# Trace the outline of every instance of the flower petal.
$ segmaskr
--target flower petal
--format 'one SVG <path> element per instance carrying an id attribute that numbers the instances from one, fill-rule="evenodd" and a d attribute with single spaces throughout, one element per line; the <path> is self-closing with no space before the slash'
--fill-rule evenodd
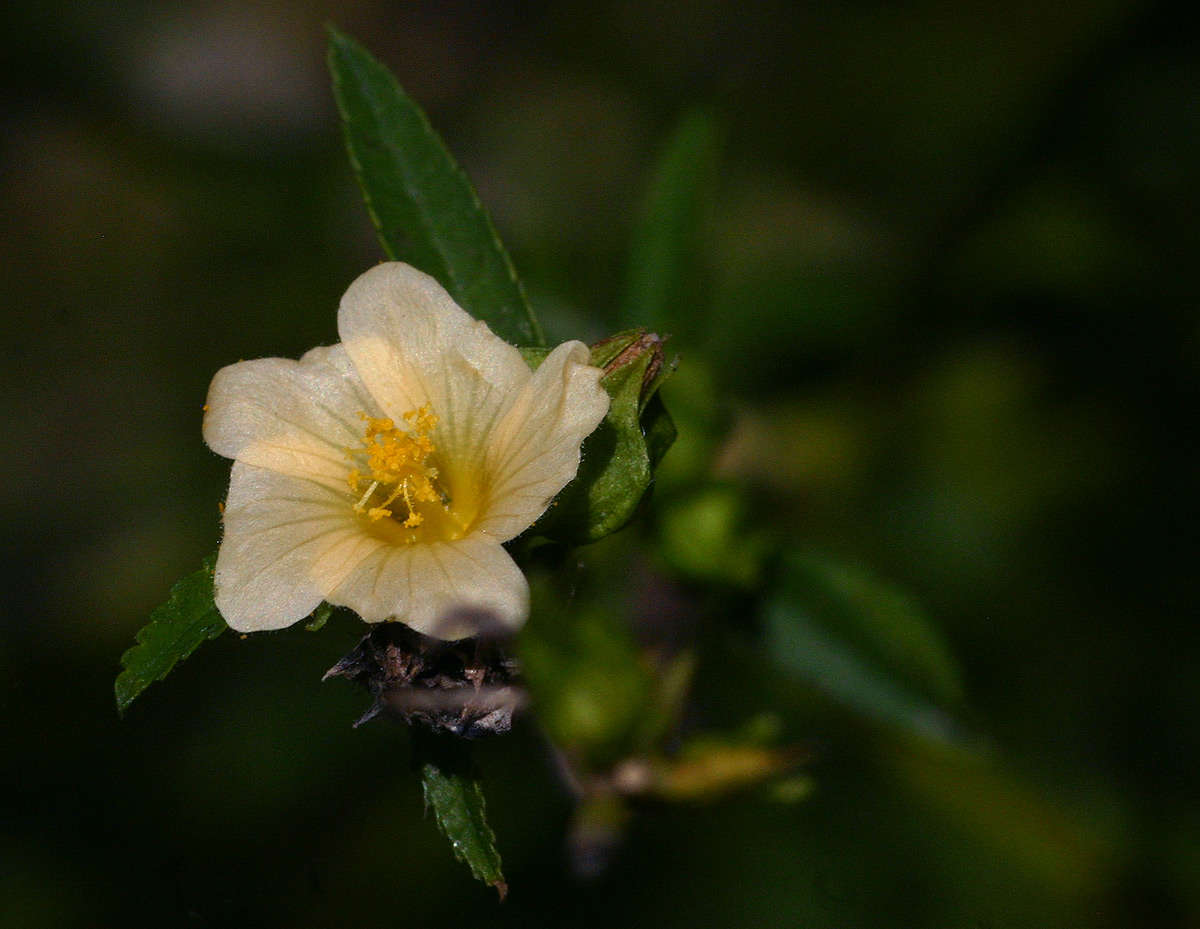
<path id="1" fill-rule="evenodd" d="M 343 494 L 314 483 L 236 461 L 233 466 L 230 490 L 224 512 L 225 530 L 215 570 L 216 605 L 229 626 L 243 632 L 283 628 L 307 616 L 365 558 L 385 545 L 365 531 Z"/>
<path id="2" fill-rule="evenodd" d="M 435 279 L 405 264 L 391 261 L 372 268 L 353 282 L 341 300 L 338 318 L 339 333 L 358 373 L 387 416 L 399 421 L 404 413 L 429 403 L 440 422 L 432 435 L 441 460 L 467 472 L 475 469 L 482 457 L 486 437 L 509 404 L 514 392 L 530 381 L 531 373 L 518 351 L 460 308 Z"/>
<path id="3" fill-rule="evenodd" d="M 502 542 L 511 539 L 530 526 L 543 513 L 557 493 L 574 477 L 579 467 L 581 442 L 600 424 L 608 410 L 610 398 L 599 382 L 602 371 L 589 365 L 589 350 L 580 342 L 566 342 L 553 349 L 515 399 L 490 438 L 484 466 L 490 484 L 477 529 Z"/>
<path id="4" fill-rule="evenodd" d="M 278 357 L 240 362 L 219 370 L 210 386 L 203 425 L 204 440 L 217 453 L 259 467 L 316 481 L 349 494 L 345 479 L 351 467 L 344 450 L 359 444 L 363 426 L 357 414 L 377 415 L 377 408 L 355 371 L 343 346 L 313 348 L 298 361 Z"/>
<path id="5" fill-rule="evenodd" d="M 529 592 L 525 577 L 501 545 L 483 535 L 471 535 L 454 541 L 384 547 L 366 557 L 326 599 L 333 604 L 349 607 L 370 623 L 396 619 L 421 633 L 443 639 L 457 639 L 494 628 L 509 630 L 519 628 L 528 616 Z"/>

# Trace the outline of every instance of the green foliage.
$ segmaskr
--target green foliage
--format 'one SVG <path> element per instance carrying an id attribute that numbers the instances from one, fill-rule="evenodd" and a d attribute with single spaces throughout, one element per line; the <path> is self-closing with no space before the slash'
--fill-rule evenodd
<path id="1" fill-rule="evenodd" d="M 622 332 L 592 346 L 591 364 L 606 370 L 601 382 L 611 397 L 610 409 L 601 425 L 583 442 L 580 471 L 533 530 L 555 540 L 575 544 L 591 543 L 624 527 L 633 517 L 652 482 L 654 469 L 675 438 L 675 427 L 656 393 L 672 369 L 665 363 L 661 339 L 640 329 Z M 527 360 L 536 360 L 536 355 L 527 354 Z"/>
<path id="2" fill-rule="evenodd" d="M 674 421 L 664 404 L 660 394 L 655 393 L 646 403 L 640 417 L 640 423 L 644 438 L 648 462 L 651 469 L 656 468 L 677 438 L 677 429 Z"/>
<path id="3" fill-rule="evenodd" d="M 672 132 L 654 169 L 633 235 L 622 318 L 626 325 L 641 325 L 663 332 L 697 334 L 699 293 L 696 254 L 703 215 L 715 181 L 719 145 L 716 120 L 705 110 L 687 112 Z"/>
<path id="4" fill-rule="evenodd" d="M 531 369 L 536 370 L 550 353 L 552 349 L 546 346 L 518 346 L 518 350 L 526 363 Z"/>
<path id="5" fill-rule="evenodd" d="M 177 87 L 79 78 L 143 40 L 141 60 L 212 61 L 213 48 L 264 38 L 274 61 L 305 50 L 305 13 L 281 5 L 230 20 L 216 4 L 192 5 L 174 25 L 143 5 L 113 3 L 98 24 L 81 7 L 54 3 L 9 7 L 21 93 L 4 189 L 10 329 L 24 333 L 33 307 L 49 351 L 11 351 L 7 584 L 18 601 L 1 648 L 12 776 L 1 897 L 11 925 L 161 925 L 186 907 L 189 920 L 218 924 L 271 911 L 270 922 L 338 926 L 502 922 L 619 924 L 914 927 L 1112 926 L 1154 922 L 1200 927 L 1200 825 L 1192 776 L 1197 764 L 1193 551 L 1174 541 L 1200 498 L 1194 442 L 1200 323 L 1186 308 L 1193 291 L 1200 150 L 1195 101 L 1200 62 L 1171 6 L 1151 4 L 1032 4 L 1007 16 L 986 5 L 751 4 L 701 4 L 673 17 L 652 6 L 560 6 L 551 15 L 511 16 L 460 3 L 413 20 L 393 6 L 351 9 L 365 44 L 422 79 L 449 111 L 414 93 L 448 141 L 473 126 L 481 162 L 525 167 L 522 246 L 511 251 L 546 329 L 567 332 L 609 292 L 612 264 L 627 246 L 614 227 L 648 118 L 715 89 L 738 128 L 727 152 L 729 196 L 707 239 L 714 283 L 705 329 L 672 323 L 686 362 L 662 391 L 681 434 L 655 474 L 653 528 L 720 478 L 750 504 L 728 540 L 767 528 L 773 555 L 789 544 L 819 547 L 937 594 L 937 613 L 970 672 L 971 707 L 1005 744 L 991 764 L 811 715 L 756 648 L 735 666 L 725 663 L 752 606 L 695 573 L 659 579 L 661 535 L 620 532 L 639 618 L 658 610 L 703 652 L 699 718 L 725 727 L 762 706 L 779 710 L 789 735 L 832 739 L 837 754 L 820 767 L 820 802 L 799 816 L 744 803 L 704 813 L 650 808 L 618 873 L 585 888 L 568 880 L 554 832 L 564 813 L 529 725 L 488 749 L 516 784 L 485 782 L 493 827 L 506 792 L 518 800 L 523 837 L 497 829 L 510 878 L 517 846 L 528 891 L 506 921 L 461 865 L 403 838 L 423 828 L 419 803 L 320 803 L 410 772 L 388 771 L 378 732 L 349 730 L 345 701 L 311 689 L 331 643 L 298 631 L 209 643 L 235 666 L 216 668 L 205 654 L 149 699 L 178 700 L 183 680 L 211 670 L 210 704 L 184 707 L 176 728 L 95 725 L 89 683 L 111 669 L 177 577 L 148 602 L 139 593 L 156 552 L 187 550 L 210 524 L 176 518 L 223 491 L 216 467 L 179 467 L 180 448 L 198 448 L 194 415 L 131 430 L 123 397 L 190 394 L 237 353 L 295 353 L 324 339 L 351 253 L 325 133 L 305 131 L 290 91 L 282 113 L 200 107 Z M 80 489 L 80 454 L 46 453 L 52 431 L 76 430 L 93 477 Z M 134 364 L 112 364 L 115 333 L 136 353 Z M 286 838 L 265 854 L 249 833 Z M 596 545 L 579 553 L 594 571 Z"/>
<path id="6" fill-rule="evenodd" d="M 913 601 L 863 572 L 822 558 L 788 551 L 782 561 L 778 589 L 767 601 L 764 620 L 768 651 L 778 663 L 856 711 L 935 739 L 949 742 L 961 736 L 944 708 L 961 702 L 962 690 L 957 670 L 944 643 Z"/>
<path id="7" fill-rule="evenodd" d="M 642 715 L 635 732 L 635 749 L 641 752 L 656 750 L 666 739 L 682 718 L 695 671 L 696 657 L 692 651 L 684 651 L 662 663 L 651 683 L 652 688 L 646 709 Z"/>
<path id="8" fill-rule="evenodd" d="M 706 733 L 687 739 L 669 760 L 661 759 L 654 765 L 654 796 L 673 801 L 713 801 L 740 790 L 776 782 L 782 776 L 791 772 L 804 757 L 803 753 L 791 748 L 778 748 L 753 742 L 745 737 Z M 802 777 L 792 777 L 793 795 L 800 784 L 811 788 L 811 781 Z M 790 799 L 803 799 L 801 794 Z"/>
<path id="9" fill-rule="evenodd" d="M 327 623 L 334 610 L 333 606 L 326 602 L 322 602 L 314 611 L 304 626 L 307 631 L 314 632 L 321 630 Z"/>
<path id="10" fill-rule="evenodd" d="M 526 299 L 511 262 L 473 188 L 430 125 L 422 109 L 405 94 L 390 71 L 353 40 L 331 28 L 328 59 L 338 106 L 343 120 L 347 150 L 386 255 L 392 258 L 402 257 L 437 278 L 460 305 L 475 318 L 486 321 L 496 334 L 516 344 L 544 344 L 542 331 Z"/>
<path id="11" fill-rule="evenodd" d="M 706 582 L 750 589 L 758 585 L 771 543 L 767 532 L 761 527 L 756 529 L 742 488 L 728 485 L 702 486 L 674 501 L 661 513 L 659 530 L 663 556 L 674 569 L 690 577 Z"/>
<path id="12" fill-rule="evenodd" d="M 565 598 L 538 585 L 534 591 L 537 606 L 521 635 L 519 651 L 524 675 L 542 724 L 555 743 L 590 767 L 611 764 L 635 748 L 639 733 L 649 728 L 659 735 L 659 715 L 647 718 L 654 693 L 651 672 L 623 618 L 614 610 L 591 602 L 558 606 Z"/>
<path id="13" fill-rule="evenodd" d="M 470 759 L 467 744 L 459 739 L 430 733 L 418 727 L 413 728 L 413 741 L 416 763 L 420 770 L 426 807 L 432 810 L 439 827 L 450 843 L 456 858 L 467 864 L 475 877 L 496 889 L 502 900 L 507 892 L 507 886 L 503 876 L 501 859 L 495 844 L 495 837 L 486 819 L 486 805 L 479 776 Z"/>
<path id="14" fill-rule="evenodd" d="M 805 761 L 808 754 L 794 746 L 778 746 L 781 725 L 774 716 L 756 717 L 744 730 L 726 734 L 692 733 L 680 740 L 679 731 L 696 663 L 694 654 L 686 650 L 671 656 L 647 652 L 638 643 L 619 603 L 625 562 L 619 558 L 607 567 L 597 567 L 567 583 L 559 572 L 533 575 L 534 611 L 518 642 L 525 678 L 538 718 L 582 790 L 582 800 L 573 825 L 574 842 L 617 841 L 629 813 L 625 800 L 640 797 L 676 802 L 710 801 L 743 790 L 775 783 Z"/>
<path id="15" fill-rule="evenodd" d="M 201 569 L 182 579 L 172 588 L 168 601 L 152 611 L 149 623 L 138 632 L 135 645 L 126 651 L 121 658 L 123 670 L 117 677 L 114 688 L 118 711 L 123 714 L 137 697 L 153 682 L 163 680 L 179 661 L 186 659 L 202 642 L 216 638 L 227 628 L 214 603 L 213 580 L 214 554 L 206 558 Z"/>

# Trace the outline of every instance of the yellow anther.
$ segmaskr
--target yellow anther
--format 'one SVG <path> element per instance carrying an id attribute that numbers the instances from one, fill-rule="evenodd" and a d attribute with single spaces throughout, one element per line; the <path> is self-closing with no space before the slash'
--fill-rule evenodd
<path id="1" fill-rule="evenodd" d="M 358 414 L 366 424 L 360 448 L 346 450 L 352 461 L 364 467 L 353 467 L 346 478 L 352 492 L 358 495 L 364 484 L 366 488 L 352 508 L 375 523 L 387 516 L 398 519 L 404 528 L 416 528 L 424 523 L 424 516 L 416 509 L 420 503 L 436 503 L 445 508 L 448 504 L 447 497 L 433 484 L 439 471 L 426 461 L 436 450 L 430 434 L 439 421 L 427 405 L 403 414 L 404 426 L 398 427 L 393 419 Z M 403 500 L 406 513 L 397 515 L 391 505 L 399 499 Z M 377 492 L 384 497 L 378 500 Z"/>

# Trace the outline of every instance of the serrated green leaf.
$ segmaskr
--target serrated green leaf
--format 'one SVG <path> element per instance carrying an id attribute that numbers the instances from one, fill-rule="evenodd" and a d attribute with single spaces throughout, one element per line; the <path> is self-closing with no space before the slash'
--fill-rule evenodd
<path id="1" fill-rule="evenodd" d="M 215 606 L 213 588 L 213 570 L 216 554 L 206 558 L 201 569 L 178 582 L 172 589 L 168 601 L 151 612 L 150 622 L 139 631 L 136 637 L 137 644 L 126 651 L 121 658 L 123 670 L 116 679 L 114 687 L 118 712 L 123 714 L 132 702 L 153 682 L 163 680 L 179 661 L 186 659 L 202 642 L 218 637 L 227 627 Z"/>
<path id="2" fill-rule="evenodd" d="M 450 843 L 456 859 L 467 864 L 475 877 L 496 889 L 502 900 L 507 892 L 500 856 L 495 844 L 495 837 L 486 819 L 486 805 L 480 778 L 471 761 L 467 744 L 453 737 L 432 734 L 420 729 L 413 729 L 414 754 L 420 771 L 426 807 L 432 810 L 439 827 Z"/>
<path id="3" fill-rule="evenodd" d="M 391 258 L 402 258 L 437 278 L 466 312 L 487 323 L 498 336 L 516 344 L 544 344 L 543 334 L 490 219 L 467 178 L 433 130 L 421 108 L 406 95 L 391 72 L 352 39 L 331 28 L 328 57 L 336 100 L 343 120 L 347 150 L 385 253 Z"/>
<path id="4" fill-rule="evenodd" d="M 697 327 L 697 310 L 703 291 L 697 278 L 697 250 L 703 215 L 715 181 L 719 147 L 717 123 L 711 114 L 700 109 L 687 113 L 672 131 L 654 168 L 632 238 L 625 298 L 621 314 L 625 324 L 643 326 L 689 339 Z"/>
<path id="5" fill-rule="evenodd" d="M 640 329 L 620 333 L 592 346 L 590 363 L 607 371 L 600 381 L 612 399 L 604 422 L 583 442 L 580 466 L 575 479 L 564 490 L 533 531 L 560 541 L 579 544 L 595 541 L 622 528 L 632 519 L 652 482 L 654 468 L 674 439 L 674 426 L 660 401 L 656 403 L 658 387 L 672 369 L 664 363 L 661 339 Z M 527 355 L 527 361 L 537 360 L 535 356 Z"/>
<path id="6" fill-rule="evenodd" d="M 767 601 L 764 618 L 767 647 L 774 660 L 854 710 L 941 741 L 957 741 L 962 734 L 945 708 L 961 702 L 962 690 L 956 666 L 939 635 L 912 600 L 862 571 L 818 557 L 789 551 L 783 560 L 778 589 Z"/>

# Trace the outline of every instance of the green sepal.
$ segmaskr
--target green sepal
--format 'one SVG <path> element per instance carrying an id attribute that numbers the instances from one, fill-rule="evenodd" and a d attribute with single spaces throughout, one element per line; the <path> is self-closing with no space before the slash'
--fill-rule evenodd
<path id="1" fill-rule="evenodd" d="M 121 664 L 124 670 L 117 676 L 114 686 L 117 709 L 122 716 L 133 701 L 153 682 L 163 680 L 178 662 L 190 656 L 199 645 L 220 635 L 227 627 L 214 602 L 213 573 L 216 557 L 214 553 L 205 559 L 201 569 L 182 579 L 172 587 L 168 600 L 151 613 L 150 622 L 137 633 L 136 643 L 122 655 Z"/>
<path id="2" fill-rule="evenodd" d="M 582 445 L 580 466 L 576 476 L 531 531 L 559 542 L 582 544 L 595 541 L 624 527 L 634 517 L 641 501 L 652 485 L 654 469 L 675 439 L 675 426 L 657 394 L 659 387 L 674 369 L 665 362 L 662 337 L 642 329 L 624 331 L 591 346 L 590 364 L 605 370 L 600 382 L 611 397 L 610 408 L 604 420 Z M 538 350 L 525 350 L 525 358 L 532 365 L 540 362 Z"/>
<path id="3" fill-rule="evenodd" d="M 332 614 L 335 608 L 330 604 L 326 602 L 321 602 L 313 612 L 305 623 L 303 628 L 307 631 L 314 632 L 321 630 L 325 626 Z"/>
<path id="4" fill-rule="evenodd" d="M 471 758 L 469 745 L 459 738 L 432 733 L 416 725 L 413 729 L 414 762 L 420 773 L 426 808 L 432 810 L 439 828 L 449 841 L 456 859 L 466 864 L 477 879 L 495 888 L 502 900 L 507 895 L 507 885 L 503 875 L 501 858 L 495 844 L 495 836 L 486 820 L 486 803 L 479 774 Z"/>
<path id="5" fill-rule="evenodd" d="M 547 346 L 518 346 L 518 350 L 526 364 L 533 370 L 536 370 L 553 349 Z"/>
<path id="6" fill-rule="evenodd" d="M 403 259 L 435 277 L 470 315 L 486 322 L 495 334 L 515 344 L 544 344 L 544 336 L 506 252 L 487 213 L 466 176 L 440 140 L 421 108 L 405 94 L 393 74 L 355 41 L 331 27 L 328 58 L 336 100 L 343 122 L 347 151 L 386 256 Z"/>
<path id="7" fill-rule="evenodd" d="M 677 429 L 673 419 L 667 410 L 660 395 L 655 393 L 646 404 L 641 414 L 640 420 L 646 447 L 649 465 L 652 470 L 656 468 L 677 438 Z"/>

